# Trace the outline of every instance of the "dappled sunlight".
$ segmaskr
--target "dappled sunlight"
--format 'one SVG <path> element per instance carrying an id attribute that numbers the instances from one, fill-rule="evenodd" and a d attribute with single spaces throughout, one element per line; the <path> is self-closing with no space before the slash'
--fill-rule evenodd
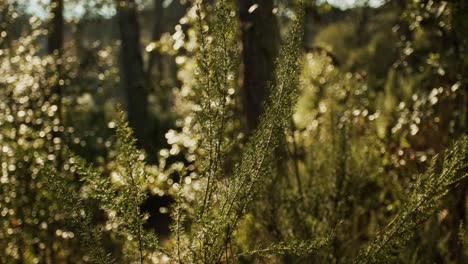
<path id="1" fill-rule="evenodd" d="M 330 1 L 138 0 L 96 1 L 52 0 L 42 1 L 0 0 L 0 263 L 355 263 L 466 263 L 466 211 L 468 164 L 468 102 L 467 85 L 468 7 L 459 1 Z"/>

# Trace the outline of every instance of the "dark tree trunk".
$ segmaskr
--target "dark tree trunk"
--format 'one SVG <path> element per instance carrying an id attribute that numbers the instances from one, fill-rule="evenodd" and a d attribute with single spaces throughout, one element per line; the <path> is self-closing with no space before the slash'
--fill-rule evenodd
<path id="1" fill-rule="evenodd" d="M 273 5 L 273 0 L 239 0 L 239 15 L 241 24 L 242 42 L 243 47 L 242 51 L 243 61 L 243 82 L 242 87 L 243 105 L 247 132 L 250 133 L 257 125 L 259 117 L 263 110 L 263 103 L 267 95 L 267 85 L 272 79 L 275 58 L 277 57 L 279 42 L 279 31 L 276 16 L 272 13 Z"/>
<path id="2" fill-rule="evenodd" d="M 450 235 L 448 244 L 450 249 L 450 259 L 456 263 L 466 263 L 468 256 L 466 249 L 466 243 L 460 235 L 466 227 L 467 221 L 467 204 L 468 180 L 464 179 L 451 191 L 450 198 L 449 215 Z M 451 31 L 449 37 L 445 39 L 448 41 L 446 50 L 453 50 L 455 57 L 459 58 L 463 58 L 463 48 L 461 32 L 466 32 L 468 25 L 461 23 L 455 23 L 455 27 Z M 468 94 L 465 88 L 460 96 L 461 102 L 460 107 L 461 113 L 459 121 L 459 127 L 456 132 L 457 136 L 462 135 L 468 130 L 468 109 L 467 105 Z M 465 1 L 461 0 L 453 4 L 451 13 L 452 21 L 463 21 L 468 11 Z M 459 82 L 466 84 L 466 67 L 462 60 L 455 62 L 452 67 L 453 71 L 461 74 L 455 77 Z"/>
<path id="3" fill-rule="evenodd" d="M 55 83 L 51 83 L 52 87 L 51 94 L 52 101 L 57 107 L 57 118 L 59 122 L 59 126 L 63 127 L 63 108 L 62 110 L 63 85 L 62 58 L 64 46 L 64 18 L 63 14 L 64 8 L 64 0 L 51 0 L 50 5 L 51 9 L 50 14 L 48 41 L 47 50 L 48 54 L 53 56 L 55 66 L 52 73 L 55 77 Z M 53 133 L 54 138 L 59 138 L 60 140 L 53 144 L 60 145 L 53 148 L 56 149 L 56 165 L 58 170 L 60 171 L 63 161 L 62 148 L 61 146 L 64 142 L 63 134 L 60 129 Z"/>
<path id="4" fill-rule="evenodd" d="M 273 13 L 273 6 L 274 0 L 238 0 L 240 22 L 242 38 L 243 80 L 241 92 L 245 123 L 246 133 L 250 135 L 257 126 L 259 122 L 259 118 L 263 111 L 263 105 L 268 96 L 268 85 L 273 82 L 274 63 L 278 54 L 280 37 L 277 19 Z M 275 229 L 278 209 L 277 208 L 278 204 L 270 197 L 278 197 L 278 192 L 276 192 L 283 182 L 288 182 L 285 171 L 286 149 L 283 144 L 275 150 L 276 161 L 272 180 L 268 182 L 267 190 L 269 190 L 265 197 L 268 201 L 266 207 L 259 210 L 254 210 L 254 213 L 267 220 L 263 223 L 264 227 L 274 236 L 276 240 L 281 240 L 283 235 L 279 230 Z M 286 255 L 281 258 L 282 262 L 287 263 L 291 262 L 290 256 Z"/>
<path id="5" fill-rule="evenodd" d="M 163 24 L 162 19 L 164 13 L 163 0 L 154 0 L 154 14 L 152 38 L 153 41 L 157 41 L 160 39 L 162 32 L 162 28 Z M 158 49 L 151 50 L 150 57 L 149 57 L 147 70 L 148 76 L 151 76 L 153 69 L 156 63 L 157 73 L 158 75 L 162 75 L 162 65 L 161 61 L 162 57 Z"/>
<path id="6" fill-rule="evenodd" d="M 148 79 L 151 80 L 152 87 L 153 91 L 157 92 L 159 98 L 158 102 L 162 112 L 168 112 L 170 105 L 170 97 L 168 91 L 163 91 L 165 87 L 163 84 L 165 80 L 164 71 L 167 66 L 163 64 L 163 56 L 157 48 L 152 50 L 149 54 L 148 62 L 146 71 Z M 164 12 L 163 1 L 159 0 L 154 0 L 154 12 L 152 38 L 153 41 L 157 41 L 160 39 L 163 32 L 163 20 Z"/>
<path id="7" fill-rule="evenodd" d="M 314 48 L 314 40 L 317 29 L 317 25 L 320 21 L 321 18 L 316 4 L 315 1 L 310 1 L 304 8 L 304 29 L 303 46 L 306 51 L 310 50 Z"/>
<path id="8" fill-rule="evenodd" d="M 64 34 L 63 33 L 64 24 L 63 11 L 63 0 L 51 0 L 51 24 L 49 28 L 48 43 L 48 53 L 51 54 L 57 53 L 57 55 L 61 55 L 63 51 Z"/>
<path id="9" fill-rule="evenodd" d="M 147 142 L 148 103 L 147 98 L 148 91 L 146 87 L 145 76 L 142 57 L 140 46 L 140 30 L 137 18 L 137 8 L 135 0 L 117 0 L 117 9 L 118 23 L 120 32 L 121 48 L 121 76 L 126 94 L 127 98 L 127 109 L 129 125 L 133 128 L 135 136 L 139 142 L 136 144 L 140 147 L 145 147 Z"/>
<path id="10" fill-rule="evenodd" d="M 63 14 L 64 8 L 64 0 L 50 0 L 50 18 L 48 30 L 49 29 L 47 47 L 47 53 L 53 57 L 55 66 L 52 71 L 52 75 L 56 76 L 54 84 L 52 82 L 51 99 L 52 103 L 57 106 L 57 112 L 58 126 L 63 128 L 63 108 L 62 110 L 63 84 L 62 59 L 64 47 L 64 18 Z M 64 161 L 63 154 L 64 135 L 61 129 L 53 132 L 53 137 L 60 139 L 57 143 L 53 139 L 54 149 L 53 147 L 56 156 L 55 165 L 58 172 L 62 171 L 63 159 Z M 51 264 L 52 263 L 56 262 L 56 253 L 54 247 L 54 241 L 55 243 L 54 235 L 49 232 L 47 233 L 49 242 L 46 249 L 48 252 L 48 258 Z M 49 223 L 51 227 L 49 230 L 53 230 L 54 223 Z"/>

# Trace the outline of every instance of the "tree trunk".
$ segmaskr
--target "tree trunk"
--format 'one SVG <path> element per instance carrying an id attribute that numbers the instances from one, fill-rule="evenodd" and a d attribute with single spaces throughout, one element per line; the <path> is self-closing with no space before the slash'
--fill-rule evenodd
<path id="1" fill-rule="evenodd" d="M 316 34 L 318 26 L 317 24 L 319 23 L 321 18 L 316 4 L 315 1 L 309 1 L 304 7 L 304 29 L 303 46 L 306 51 L 308 51 L 315 48 L 314 43 L 315 34 Z"/>
<path id="2" fill-rule="evenodd" d="M 57 117 L 59 126 L 63 128 L 63 108 L 62 110 L 63 85 L 62 58 L 64 46 L 64 19 L 63 14 L 64 8 L 64 4 L 63 0 L 51 0 L 50 5 L 51 10 L 50 13 L 50 17 L 47 51 L 49 55 L 53 56 L 54 60 L 54 66 L 52 74 L 56 77 L 54 83 L 52 83 L 51 97 L 52 103 L 57 106 Z M 53 137 L 60 139 L 56 144 L 54 139 L 54 144 L 59 145 L 54 147 L 56 150 L 56 166 L 59 172 L 63 162 L 62 148 L 61 146 L 64 142 L 63 134 L 60 129 L 53 133 Z"/>
<path id="3" fill-rule="evenodd" d="M 152 38 L 153 41 L 157 41 L 160 39 L 162 32 L 162 18 L 164 13 L 163 0 L 154 0 L 154 14 Z M 162 57 L 158 49 L 155 49 L 150 52 L 148 62 L 147 72 L 148 76 L 151 76 L 155 63 L 157 70 L 157 74 L 162 76 L 162 65 L 161 61 Z"/>
<path id="4" fill-rule="evenodd" d="M 50 20 L 48 30 L 49 30 L 47 46 L 47 53 L 54 58 L 54 66 L 52 74 L 56 76 L 54 84 L 52 82 L 51 98 L 51 102 L 57 106 L 57 112 L 58 126 L 63 127 L 62 110 L 63 84 L 62 59 L 64 44 L 64 15 L 63 17 L 64 4 L 63 0 L 51 0 L 50 5 L 51 10 L 50 13 Z M 61 140 L 57 141 L 53 140 L 54 148 L 53 148 L 56 156 L 55 165 L 58 172 L 60 172 L 62 168 L 64 158 L 63 157 L 63 151 L 64 138 L 63 133 L 60 129 L 52 133 L 53 137 Z M 49 242 L 47 246 L 48 254 L 50 263 L 56 262 L 56 256 L 54 248 L 54 234 L 47 233 Z M 53 230 L 54 223 L 49 223 L 50 228 L 49 230 Z"/>
<path id="5" fill-rule="evenodd" d="M 147 140 L 147 131 L 148 107 L 147 96 L 148 92 L 146 86 L 142 56 L 140 48 L 140 30 L 137 18 L 137 8 L 135 0 L 117 0 L 117 9 L 118 23 L 120 31 L 121 49 L 121 76 L 126 94 L 127 98 L 127 109 L 129 125 L 133 128 L 138 147 L 144 147 Z"/>
<path id="6" fill-rule="evenodd" d="M 171 98 L 170 97 L 170 93 L 167 91 L 162 91 L 166 88 L 163 84 L 165 81 L 164 70 L 168 67 L 163 62 L 163 55 L 158 48 L 152 50 L 149 54 L 148 62 L 146 70 L 147 77 L 151 82 L 153 91 L 157 93 L 158 97 L 158 103 L 162 112 L 169 112 Z M 152 38 L 153 41 L 159 41 L 163 32 L 163 20 L 164 12 L 163 1 L 159 0 L 154 0 L 154 12 Z"/>
<path id="7" fill-rule="evenodd" d="M 51 0 L 51 24 L 49 28 L 48 43 L 48 53 L 51 54 L 57 53 L 57 55 L 61 55 L 63 51 L 64 34 L 63 33 L 64 24 L 63 11 L 63 0 Z"/>
<path id="8" fill-rule="evenodd" d="M 263 110 L 263 103 L 267 95 L 267 85 L 272 79 L 272 74 L 274 67 L 274 61 L 278 54 L 279 38 L 279 31 L 276 18 L 272 12 L 273 6 L 273 0 L 239 0 L 238 2 L 240 11 L 239 16 L 241 24 L 242 42 L 243 47 L 242 51 L 243 61 L 243 77 L 242 92 L 244 113 L 247 133 L 250 133 L 257 125 L 259 117 Z"/>

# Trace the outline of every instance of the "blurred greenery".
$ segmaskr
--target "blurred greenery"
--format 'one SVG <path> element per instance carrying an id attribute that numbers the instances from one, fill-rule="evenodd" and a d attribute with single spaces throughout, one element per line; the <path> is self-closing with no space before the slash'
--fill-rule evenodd
<path id="1" fill-rule="evenodd" d="M 357 1 L 352 5 L 336 6 L 339 1 L 241 0 L 188 1 L 184 0 L 99 0 L 93 1 L 61 0 L 42 1 L 0 0 L 0 263 L 416 263 L 466 263 L 468 259 L 467 232 L 468 122 L 468 1 Z M 251 72 L 266 74 L 256 78 Z"/>

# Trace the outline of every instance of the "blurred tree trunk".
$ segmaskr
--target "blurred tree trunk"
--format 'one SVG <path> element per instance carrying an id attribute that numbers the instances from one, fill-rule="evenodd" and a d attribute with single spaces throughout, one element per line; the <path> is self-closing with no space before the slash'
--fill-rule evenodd
<path id="1" fill-rule="evenodd" d="M 63 33 L 64 26 L 63 9 L 63 0 L 51 0 L 51 25 L 49 29 L 48 42 L 48 53 L 51 54 L 57 53 L 57 55 L 61 55 L 63 51 L 64 34 Z"/>
<path id="2" fill-rule="evenodd" d="M 319 23 L 321 18 L 318 9 L 317 5 L 315 0 L 312 0 L 304 2 L 304 29 L 303 46 L 306 51 L 310 50 L 314 48 L 314 40 L 315 36 L 318 26 L 317 24 Z"/>
<path id="3" fill-rule="evenodd" d="M 51 0 L 50 5 L 50 14 L 49 29 L 47 48 L 47 53 L 54 57 L 54 66 L 51 73 L 55 78 L 51 79 L 55 83 L 51 83 L 52 87 L 51 94 L 51 102 L 57 106 L 57 113 L 56 117 L 58 120 L 58 126 L 63 128 L 63 109 L 62 105 L 63 91 L 62 91 L 64 83 L 63 79 L 64 77 L 62 63 L 62 59 L 64 47 L 64 18 L 63 14 L 64 8 L 64 0 Z M 61 145 L 64 143 L 64 139 L 62 129 L 59 129 L 53 133 L 53 137 L 59 139 L 58 141 L 53 140 L 55 146 L 56 164 L 58 171 L 61 169 L 63 161 L 62 149 Z"/>
<path id="4" fill-rule="evenodd" d="M 153 90 L 157 92 L 158 96 L 158 103 L 161 108 L 161 112 L 168 112 L 170 103 L 170 93 L 162 91 L 164 87 L 163 83 L 165 78 L 164 73 L 165 68 L 163 62 L 163 55 L 158 48 L 154 48 L 149 54 L 148 62 L 146 70 L 147 78 L 151 81 Z M 152 41 L 156 42 L 160 40 L 163 30 L 164 23 L 163 21 L 164 11 L 163 0 L 154 0 L 154 12 L 152 36 Z"/>
<path id="5" fill-rule="evenodd" d="M 0 38 L 0 49 L 5 49 L 10 47 L 10 42 L 12 38 L 11 36 L 13 32 L 12 28 L 14 20 L 12 17 L 13 9 L 12 3 L 8 1 L 1 1 L 0 4 L 0 32 L 8 32 L 10 33 L 5 36 Z"/>
<path id="6" fill-rule="evenodd" d="M 272 12 L 273 6 L 273 0 L 238 0 L 239 16 L 241 25 L 242 43 L 243 47 L 242 51 L 243 63 L 243 75 L 242 92 L 244 113 L 247 133 L 250 133 L 257 125 L 259 117 L 263 110 L 263 103 L 267 95 L 267 85 L 272 79 L 272 74 L 274 67 L 274 62 L 278 54 L 279 38 L 279 30 L 276 18 Z"/>
<path id="7" fill-rule="evenodd" d="M 451 249 L 451 260 L 457 263 L 466 263 L 468 256 L 466 244 L 461 235 L 466 232 L 467 216 L 467 206 L 468 184 L 468 180 L 464 179 L 452 192 L 453 202 L 449 208 L 450 214 L 449 213 L 451 230 L 449 241 L 449 247 Z M 464 48 L 467 44 L 462 35 L 468 28 L 468 20 L 466 17 L 468 10 L 465 0 L 461 0 L 453 3 L 453 9 L 451 15 L 454 26 L 448 37 L 450 42 L 448 45 L 453 51 L 456 58 L 463 58 Z M 456 132 L 458 137 L 461 136 L 468 131 L 468 93 L 467 89 L 463 89 L 460 98 L 460 115 L 458 128 Z M 455 79 L 464 86 L 467 84 L 467 73 L 465 60 L 456 60 L 452 69 L 456 72 Z"/>
<path id="8" fill-rule="evenodd" d="M 57 106 L 57 112 L 58 126 L 63 128 L 62 111 L 63 83 L 62 60 L 64 45 L 64 18 L 63 14 L 64 8 L 64 0 L 50 0 L 50 18 L 48 30 L 49 30 L 47 46 L 47 53 L 54 57 L 54 67 L 52 74 L 56 76 L 55 81 L 52 85 L 51 96 L 52 103 Z M 59 141 L 53 140 L 54 144 L 59 146 L 54 147 L 56 158 L 56 165 L 57 171 L 61 171 L 63 160 L 63 154 L 61 145 L 64 141 L 63 134 L 60 129 L 53 133 L 53 137 L 59 139 Z M 48 256 L 46 257 L 50 263 L 56 262 L 56 255 L 54 247 L 55 236 L 55 232 L 47 232 L 49 242 L 46 251 Z M 49 230 L 53 230 L 52 226 Z"/>
<path id="9" fill-rule="evenodd" d="M 51 0 L 50 5 L 51 10 L 50 13 L 50 22 L 48 30 L 49 30 L 47 46 L 47 53 L 55 57 L 55 71 L 57 83 L 54 83 L 52 92 L 55 97 L 58 108 L 58 118 L 61 119 L 61 101 L 62 93 L 60 81 L 62 77 L 61 68 L 61 58 L 63 54 L 64 40 L 64 22 L 63 11 L 64 5 L 63 0 Z"/>
<path id="10" fill-rule="evenodd" d="M 269 84 L 273 82 L 274 64 L 278 54 L 280 38 L 279 28 L 277 19 L 273 13 L 273 0 L 238 0 L 240 22 L 242 38 L 243 75 L 242 90 L 242 101 L 245 121 L 245 125 L 247 134 L 252 133 L 259 123 L 259 118 L 263 111 L 263 106 L 264 102 L 268 97 Z M 282 198 L 279 193 L 283 186 L 288 186 L 290 180 L 287 174 L 287 167 L 285 162 L 287 158 L 287 151 L 285 138 L 282 137 L 280 145 L 275 151 L 276 160 L 272 167 L 274 171 L 269 182 L 265 188 L 267 192 L 264 198 L 268 200 L 259 203 L 268 205 L 261 209 L 255 209 L 254 212 L 260 219 L 264 219 L 263 224 L 265 229 L 271 234 L 274 241 L 278 242 L 284 239 L 281 230 L 277 230 L 277 220 L 279 216 L 279 203 Z M 287 263 L 291 262 L 290 256 L 286 255 L 281 258 L 282 262 Z"/>
<path id="11" fill-rule="evenodd" d="M 157 41 L 161 38 L 163 23 L 162 18 L 164 13 L 163 0 L 154 0 L 154 20 L 152 36 L 152 41 Z M 150 52 L 150 56 L 148 61 L 147 72 L 150 77 L 151 73 L 152 75 L 153 67 L 156 66 L 158 75 L 162 75 L 162 65 L 161 61 L 162 57 L 158 49 L 154 49 Z"/>
<path id="12" fill-rule="evenodd" d="M 56 81 L 53 85 L 52 94 L 55 98 L 55 102 L 58 108 L 58 116 L 60 125 L 62 125 L 62 109 L 61 105 L 62 95 L 61 83 L 62 77 L 62 63 L 61 58 L 63 54 L 64 40 L 64 19 L 63 14 L 64 4 L 63 0 L 51 0 L 50 5 L 51 9 L 50 14 L 50 21 L 48 38 L 47 49 L 48 54 L 54 56 L 55 60 L 55 75 L 57 75 Z M 55 136 L 60 137 L 60 135 L 58 134 Z"/>
<path id="13" fill-rule="evenodd" d="M 137 139 L 137 144 L 140 148 L 146 146 L 147 138 L 148 105 L 147 99 L 148 93 L 145 80 L 145 76 L 142 56 L 140 48 L 140 30 L 137 18 L 137 6 L 134 0 L 117 0 L 117 10 L 118 24 L 120 32 L 121 48 L 121 76 L 126 94 L 127 100 L 127 109 L 129 125 L 133 128 L 135 136 Z"/>

